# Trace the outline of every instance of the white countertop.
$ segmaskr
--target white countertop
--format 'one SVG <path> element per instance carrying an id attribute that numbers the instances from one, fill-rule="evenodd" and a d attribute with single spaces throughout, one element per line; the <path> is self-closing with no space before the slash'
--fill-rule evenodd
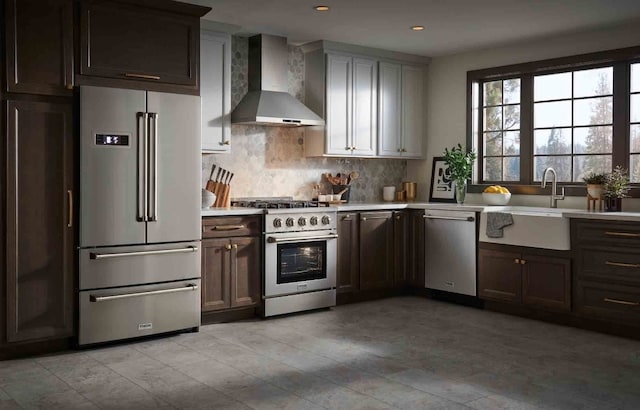
<path id="1" fill-rule="evenodd" d="M 501 207 L 496 207 L 480 204 L 459 205 L 455 203 L 401 202 L 349 202 L 351 203 L 341 204 L 331 208 L 335 209 L 339 212 L 349 212 L 387 210 L 418 209 L 439 209 L 443 210 L 481 212 L 494 210 L 497 212 L 509 212 L 501 210 Z M 558 208 L 557 212 L 562 214 L 563 217 L 620 221 L 630 221 L 640 222 L 640 212 L 607 212 L 591 211 L 576 209 L 566 209 Z M 217 208 L 204 209 L 200 212 L 202 217 L 228 216 L 249 215 L 261 215 L 265 213 L 265 209 L 260 209 L 241 207 L 221 207 Z"/>

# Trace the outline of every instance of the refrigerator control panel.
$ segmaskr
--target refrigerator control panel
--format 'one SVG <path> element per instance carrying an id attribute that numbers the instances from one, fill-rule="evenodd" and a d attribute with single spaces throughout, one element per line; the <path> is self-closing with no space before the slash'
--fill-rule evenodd
<path id="1" fill-rule="evenodd" d="M 96 134 L 95 139 L 96 145 L 105 146 L 129 146 L 129 135 L 115 134 Z"/>

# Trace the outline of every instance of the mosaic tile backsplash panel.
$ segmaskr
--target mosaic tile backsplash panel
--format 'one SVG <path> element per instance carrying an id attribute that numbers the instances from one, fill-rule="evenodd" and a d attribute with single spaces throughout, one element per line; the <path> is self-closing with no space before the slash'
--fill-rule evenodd
<path id="1" fill-rule="evenodd" d="M 310 199 L 313 185 L 319 182 L 326 192 L 331 188 L 321 177 L 323 173 L 332 173 L 357 171 L 361 177 L 352 183 L 350 201 L 376 201 L 381 199 L 381 192 L 384 185 L 400 185 L 406 174 L 406 160 L 334 158 L 308 158 L 304 156 L 303 141 L 304 129 L 260 126 L 232 125 L 231 134 L 231 153 L 223 154 L 202 154 L 202 182 L 203 188 L 209 177 L 212 165 L 216 164 L 235 173 L 231 186 L 231 197 L 252 197 L 291 196 L 297 199 Z M 248 38 L 234 36 L 232 43 L 232 108 L 237 105 L 248 89 L 247 76 Z M 289 47 L 289 67 L 288 80 L 289 92 L 299 100 L 304 102 L 304 54 L 300 47 Z"/>

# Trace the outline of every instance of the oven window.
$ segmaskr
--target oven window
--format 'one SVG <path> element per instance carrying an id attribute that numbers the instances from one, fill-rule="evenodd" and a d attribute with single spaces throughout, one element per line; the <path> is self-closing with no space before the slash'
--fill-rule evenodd
<path id="1" fill-rule="evenodd" d="M 279 244 L 277 249 L 278 255 L 277 284 L 297 282 L 316 279 L 323 279 L 327 277 L 326 268 L 326 241 L 317 241 L 315 242 L 310 242 Z"/>

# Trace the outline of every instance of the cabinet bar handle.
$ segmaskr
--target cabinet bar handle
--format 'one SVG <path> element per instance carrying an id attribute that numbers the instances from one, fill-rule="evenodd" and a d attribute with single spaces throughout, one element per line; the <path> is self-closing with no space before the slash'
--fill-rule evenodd
<path id="1" fill-rule="evenodd" d="M 361 220 L 364 221 L 378 219 L 389 219 L 389 217 L 379 216 L 381 217 L 361 217 Z"/>
<path id="2" fill-rule="evenodd" d="M 73 195 L 72 190 L 67 190 L 68 202 L 68 220 L 67 227 L 71 228 L 73 225 Z"/>
<path id="3" fill-rule="evenodd" d="M 629 306 L 636 306 L 640 305 L 640 303 L 638 302 L 633 302 L 615 299 L 608 298 L 604 298 L 603 301 L 607 302 L 612 303 Z"/>
<path id="4" fill-rule="evenodd" d="M 633 268 L 640 268 L 640 264 L 634 264 L 617 262 L 605 261 L 605 265 L 612 266 L 622 267 Z"/>
<path id="5" fill-rule="evenodd" d="M 191 284 L 185 287 L 167 289 L 152 291 L 131 293 L 115 295 L 104 296 L 100 296 L 90 295 L 90 302 L 103 302 L 113 300 L 123 299 L 128 298 L 145 296 L 180 292 L 189 291 L 194 291 L 198 289 L 198 285 L 194 284 Z"/>
<path id="6" fill-rule="evenodd" d="M 425 219 L 432 219 L 451 220 L 466 221 L 471 222 L 475 221 L 475 217 L 450 217 L 430 215 L 423 215 L 424 220 Z"/>
<path id="7" fill-rule="evenodd" d="M 125 72 L 124 76 L 130 78 L 144 79 L 151 80 L 159 80 L 162 78 L 159 76 L 142 74 L 126 73 Z"/>
<path id="8" fill-rule="evenodd" d="M 614 232 L 608 231 L 604 233 L 606 234 L 604 235 L 614 236 L 625 237 L 636 238 L 640 238 L 640 234 L 636 233 L 620 232 Z"/>
<path id="9" fill-rule="evenodd" d="M 223 231 L 238 230 L 246 228 L 246 226 L 244 225 L 216 225 L 211 228 L 212 230 L 216 231 Z"/>

